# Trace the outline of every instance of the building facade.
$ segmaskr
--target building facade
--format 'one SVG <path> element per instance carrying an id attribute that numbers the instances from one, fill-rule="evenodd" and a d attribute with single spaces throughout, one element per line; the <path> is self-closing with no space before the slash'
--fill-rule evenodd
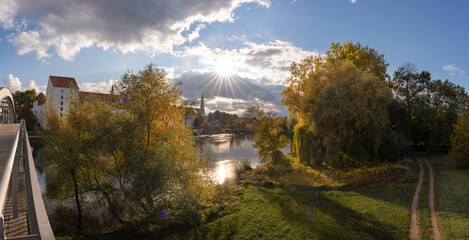
<path id="1" fill-rule="evenodd" d="M 33 103 L 33 112 L 36 116 L 37 120 L 37 122 L 40 126 L 44 126 L 44 115 L 46 111 L 47 105 L 45 104 L 46 102 L 46 97 L 42 92 L 38 94 L 38 95 Z"/>

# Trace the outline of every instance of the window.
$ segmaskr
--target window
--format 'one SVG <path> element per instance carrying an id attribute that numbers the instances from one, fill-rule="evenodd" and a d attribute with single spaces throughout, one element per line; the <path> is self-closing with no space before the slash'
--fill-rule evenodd
<path id="1" fill-rule="evenodd" d="M 61 112 L 60 115 L 61 118 L 63 116 Z"/>
<path id="2" fill-rule="evenodd" d="M 61 101 L 61 105 L 63 105 L 63 101 Z"/>
<path id="3" fill-rule="evenodd" d="M 63 89 L 61 89 L 61 93 L 63 93 Z"/>
<path id="4" fill-rule="evenodd" d="M 62 108 L 61 106 L 60 111 L 63 111 L 63 107 Z"/>
<path id="5" fill-rule="evenodd" d="M 63 99 L 63 95 L 62 94 L 61 99 Z"/>

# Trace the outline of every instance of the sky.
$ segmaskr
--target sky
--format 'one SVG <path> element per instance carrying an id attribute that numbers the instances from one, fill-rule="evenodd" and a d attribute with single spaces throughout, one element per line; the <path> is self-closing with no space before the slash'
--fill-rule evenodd
<path id="1" fill-rule="evenodd" d="M 32 89 L 45 91 L 49 75 L 74 77 L 82 91 L 109 92 L 112 85 L 128 71 L 136 73 L 140 69 L 151 63 L 166 70 L 168 78 L 182 80 L 183 99 L 197 101 L 204 95 L 208 112 L 218 110 L 241 114 L 248 105 L 257 104 L 269 111 L 274 111 L 281 115 L 287 115 L 286 108 L 281 106 L 281 91 L 285 88 L 290 64 L 311 55 L 324 54 L 333 42 L 359 42 L 377 50 L 389 64 L 388 73 L 391 77 L 396 69 L 406 62 L 414 63 L 419 70 L 429 71 L 434 79 L 447 79 L 469 90 L 469 13 L 469 1 L 405 0 L 382 1 L 370 0 L 201 0 L 195 1 L 173 0 L 0 0 L 0 87 L 9 87 L 12 91 Z"/>

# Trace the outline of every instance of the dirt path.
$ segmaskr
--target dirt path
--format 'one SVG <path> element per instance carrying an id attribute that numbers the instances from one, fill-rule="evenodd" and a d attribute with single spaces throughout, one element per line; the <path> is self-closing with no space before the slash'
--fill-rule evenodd
<path id="1" fill-rule="evenodd" d="M 430 215 L 431 219 L 432 233 L 432 238 L 436 240 L 442 240 L 444 239 L 441 231 L 438 224 L 438 220 L 436 215 L 434 203 L 434 184 L 433 169 L 431 165 L 426 158 L 423 158 L 429 170 L 430 183 L 429 196 Z"/>
<path id="2" fill-rule="evenodd" d="M 420 240 L 419 228 L 418 223 L 418 202 L 424 175 L 424 170 L 423 165 L 420 159 L 418 157 L 417 159 L 419 164 L 420 170 L 419 179 L 413 198 L 413 200 L 411 208 L 411 218 L 409 232 L 409 238 L 412 240 Z"/>

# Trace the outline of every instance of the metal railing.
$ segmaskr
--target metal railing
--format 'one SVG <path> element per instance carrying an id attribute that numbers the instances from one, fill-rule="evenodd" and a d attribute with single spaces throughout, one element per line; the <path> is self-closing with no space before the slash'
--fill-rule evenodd
<path id="1" fill-rule="evenodd" d="M 38 239 L 42 240 L 55 239 L 44 205 L 37 176 L 29 140 L 24 121 L 21 121 L 17 131 L 13 145 L 2 176 L 0 179 L 0 239 Z M 4 209 L 9 186 L 11 186 L 12 219 L 18 218 L 18 178 L 20 169 L 20 165 L 23 166 L 24 173 L 24 177 L 26 209 L 27 235 L 11 237 L 6 238 L 5 231 L 5 226 Z"/>

